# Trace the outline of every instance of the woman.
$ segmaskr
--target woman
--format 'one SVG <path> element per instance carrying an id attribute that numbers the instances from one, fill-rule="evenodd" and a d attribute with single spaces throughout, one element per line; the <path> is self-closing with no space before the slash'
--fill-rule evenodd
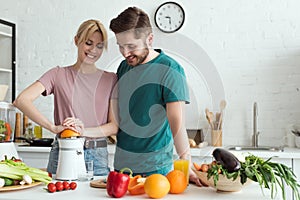
<path id="1" fill-rule="evenodd" d="M 94 175 L 105 175 L 109 172 L 108 163 L 108 157 L 106 137 L 117 133 L 118 127 L 113 114 L 113 107 L 114 101 L 112 97 L 112 92 L 117 80 L 116 74 L 101 70 L 96 67 L 95 63 L 101 56 L 104 48 L 107 49 L 107 33 L 102 23 L 96 20 L 87 20 L 81 24 L 74 39 L 75 44 L 78 49 L 78 55 L 76 63 L 70 66 L 62 67 L 58 66 L 51 69 L 41 76 L 42 77 L 25 89 L 17 98 L 14 102 L 14 105 L 32 120 L 53 133 L 57 135 L 65 129 L 72 129 L 77 131 L 86 138 L 84 156 L 86 160 L 94 160 Z M 44 96 L 54 94 L 54 124 L 47 119 L 33 104 L 34 100 L 38 98 L 41 94 Z M 50 173 L 56 174 L 59 147 L 56 139 L 50 153 L 47 171 Z"/>

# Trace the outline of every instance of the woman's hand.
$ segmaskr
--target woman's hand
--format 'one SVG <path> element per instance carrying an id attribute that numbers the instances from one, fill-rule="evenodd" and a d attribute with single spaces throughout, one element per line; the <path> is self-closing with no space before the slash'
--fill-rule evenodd
<path id="1" fill-rule="evenodd" d="M 56 126 L 57 125 L 52 125 L 49 130 L 53 133 L 56 134 L 60 133 L 61 132 L 65 129 L 64 126 L 60 125 Z"/>
<path id="2" fill-rule="evenodd" d="M 66 118 L 63 122 L 62 125 L 66 127 L 64 129 L 68 128 L 80 133 L 82 135 L 84 131 L 84 125 L 82 121 L 80 119 L 72 117 L 70 117 Z"/>

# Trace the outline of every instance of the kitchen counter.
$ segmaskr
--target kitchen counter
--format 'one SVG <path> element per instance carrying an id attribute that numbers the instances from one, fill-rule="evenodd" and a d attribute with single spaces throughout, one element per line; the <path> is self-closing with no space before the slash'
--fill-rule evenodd
<path id="1" fill-rule="evenodd" d="M 0 199 L 25 199 L 31 199 L 54 198 L 58 200 L 64 198 L 76 200 L 85 198 L 89 196 L 89 200 L 96 199 L 101 199 L 108 198 L 105 190 L 90 188 L 88 182 L 78 182 L 78 190 L 72 191 L 66 191 L 53 194 L 48 193 L 43 190 L 43 186 L 39 186 L 21 191 L 7 192 L 0 192 Z M 271 199 L 268 190 L 265 193 L 266 196 L 263 195 L 259 186 L 254 183 L 245 187 L 241 192 L 233 193 L 220 193 L 211 188 L 200 188 L 193 185 L 190 185 L 184 194 L 176 195 L 168 195 L 163 199 L 179 199 L 183 198 L 194 199 L 201 197 L 201 199 L 256 199 Z M 300 167 L 300 148 L 289 148 L 285 147 L 283 152 L 267 151 L 251 151 L 251 153 L 264 158 L 275 157 L 275 162 L 279 161 L 294 169 L 299 181 L 300 173 L 297 169 Z M 29 155 L 28 162 L 35 167 L 44 168 L 47 166 L 48 157 L 51 147 L 38 147 L 24 146 L 23 142 L 22 144 L 15 144 L 18 152 L 21 158 Z M 215 147 L 208 146 L 203 148 L 191 148 L 192 159 L 196 162 L 208 162 L 212 160 L 212 153 Z M 115 151 L 115 145 L 108 145 L 109 159 L 109 165 L 113 170 L 113 158 Z M 142 198 L 147 199 L 147 195 L 141 196 L 134 196 L 126 195 L 124 199 L 140 199 Z M 238 157 L 247 155 L 248 151 L 231 151 Z M 293 199 L 289 188 L 287 194 L 287 199 Z M 278 193 L 278 199 L 281 199 L 281 193 Z M 176 154 L 175 150 L 173 154 Z"/>
<path id="2" fill-rule="evenodd" d="M 283 152 L 269 151 L 248 151 L 258 156 L 265 158 L 267 158 L 273 156 L 280 158 L 300 158 L 300 148 L 293 148 L 285 147 Z M 35 147 L 26 145 L 26 143 L 15 143 L 16 148 L 17 152 L 37 152 L 46 153 L 50 152 L 51 147 Z M 212 154 L 213 150 L 217 147 L 208 146 L 207 147 L 199 148 L 191 148 L 191 156 L 196 157 L 196 156 L 205 157 L 212 157 Z M 115 152 L 115 145 L 108 145 L 108 153 L 110 154 L 114 154 Z M 249 152 L 245 151 L 232 151 L 230 152 L 235 152 L 236 154 L 240 154 L 245 155 Z M 174 149 L 174 154 L 176 154 L 175 147 Z"/>
<path id="3" fill-rule="evenodd" d="M 36 200 L 47 199 L 64 200 L 68 199 L 77 200 L 87 199 L 91 200 L 108 199 L 112 199 L 107 194 L 105 189 L 96 188 L 92 188 L 89 186 L 89 182 L 78 182 L 78 187 L 74 190 L 64 191 L 53 193 L 48 193 L 45 189 L 44 191 L 45 186 L 41 185 L 32 188 L 16 191 L 0 192 L 0 199 L 6 200 L 10 199 L 17 200 Z M 184 193 L 180 194 L 170 194 L 166 195 L 163 199 L 187 199 L 191 200 L 195 199 L 208 200 L 242 200 L 265 199 L 271 199 L 270 196 L 269 190 L 264 191 L 264 195 L 260 188 L 255 182 L 249 185 L 244 187 L 241 191 L 237 192 L 216 192 L 216 190 L 212 188 L 204 187 L 198 187 L 192 184 L 190 184 Z M 134 196 L 127 194 L 121 199 L 149 199 L 146 194 Z M 278 193 L 276 200 L 281 200 L 281 193 Z"/>

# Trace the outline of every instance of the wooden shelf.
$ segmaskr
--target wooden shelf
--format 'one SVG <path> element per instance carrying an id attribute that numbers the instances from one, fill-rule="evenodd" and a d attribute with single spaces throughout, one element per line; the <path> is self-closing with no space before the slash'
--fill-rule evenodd
<path id="1" fill-rule="evenodd" d="M 3 36 L 11 38 L 13 36 L 11 34 L 1 31 L 0 32 L 0 37 Z"/>
<path id="2" fill-rule="evenodd" d="M 6 72 L 11 73 L 12 71 L 12 69 L 2 68 L 0 66 L 0 72 Z"/>

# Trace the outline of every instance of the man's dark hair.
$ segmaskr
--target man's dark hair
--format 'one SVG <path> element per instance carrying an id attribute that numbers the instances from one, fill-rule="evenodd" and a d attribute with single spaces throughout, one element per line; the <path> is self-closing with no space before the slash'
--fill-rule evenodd
<path id="1" fill-rule="evenodd" d="M 142 10 L 136 7 L 129 7 L 121 13 L 115 18 L 111 20 L 110 25 L 110 29 L 116 34 L 128 31 L 133 31 L 135 34 L 135 38 L 140 39 L 144 34 L 144 36 L 148 36 L 152 31 L 152 30 L 149 18 L 147 14 Z"/>

